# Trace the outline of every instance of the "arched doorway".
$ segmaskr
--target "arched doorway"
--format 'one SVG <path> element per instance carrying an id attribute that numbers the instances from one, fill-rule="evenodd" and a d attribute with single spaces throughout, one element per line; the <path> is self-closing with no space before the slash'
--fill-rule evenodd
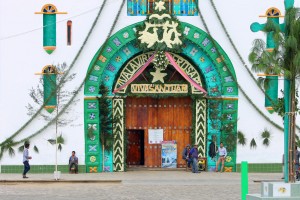
<path id="1" fill-rule="evenodd" d="M 132 65 L 127 68 L 131 70 L 124 71 L 129 61 L 141 55 L 141 57 L 134 62 L 137 67 L 143 65 L 143 56 L 147 57 L 147 53 L 143 54 L 135 45 L 135 27 L 136 23 L 121 30 L 111 37 L 108 43 L 99 49 L 89 66 L 87 80 L 85 84 L 85 98 L 84 102 L 86 155 L 86 160 L 87 172 L 103 172 L 102 165 L 104 161 L 105 171 L 124 171 L 126 164 L 126 119 L 125 100 L 129 91 L 125 89 L 116 94 L 111 93 L 115 87 L 125 79 L 133 76 L 136 69 Z M 229 171 L 235 171 L 236 153 L 236 135 L 237 107 L 238 109 L 237 100 L 238 88 L 234 80 L 236 79 L 233 67 L 227 55 L 217 43 L 211 41 L 206 33 L 196 27 L 186 23 L 182 23 L 186 38 L 184 42 L 185 46 L 181 55 L 173 55 L 179 57 L 185 57 L 191 64 L 184 67 L 185 63 L 181 63 L 181 67 L 185 70 L 186 73 L 204 87 L 209 94 L 205 97 L 200 95 L 190 86 L 191 89 L 184 95 L 179 95 L 174 92 L 166 93 L 168 97 L 180 97 L 184 96 L 192 98 L 192 125 L 190 130 L 191 142 L 199 144 L 199 154 L 204 157 L 208 157 L 208 147 L 212 137 L 216 136 L 218 144 L 221 140 L 230 147 L 229 158 L 225 163 Z M 112 100 L 112 110 L 114 116 L 118 116 L 113 134 L 115 138 L 113 151 L 104 153 L 106 157 L 102 158 L 101 145 L 99 141 L 99 107 L 97 99 L 100 84 L 106 85 L 109 89 Z M 94 136 L 89 138 L 88 131 L 89 127 L 93 127 Z M 208 159 L 208 165 L 213 168 L 214 161 Z M 166 91 L 166 87 L 162 88 L 158 86 L 157 90 L 162 91 Z M 144 88 L 142 92 L 147 93 Z M 150 88 L 149 84 L 146 88 Z M 136 89 L 138 91 L 142 89 Z"/>

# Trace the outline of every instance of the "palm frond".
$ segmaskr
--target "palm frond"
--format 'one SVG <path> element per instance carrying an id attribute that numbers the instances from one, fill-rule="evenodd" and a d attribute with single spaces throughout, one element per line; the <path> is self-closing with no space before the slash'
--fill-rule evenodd
<path id="1" fill-rule="evenodd" d="M 62 145 L 60 144 L 58 144 L 58 149 L 61 153 L 62 149 Z"/>
<path id="2" fill-rule="evenodd" d="M 8 153 L 10 157 L 11 157 L 15 156 L 15 152 L 14 148 L 10 146 L 9 148 L 8 146 Z"/>
<path id="3" fill-rule="evenodd" d="M 3 145 L 0 150 L 0 160 L 1 160 L 4 154 L 5 149 Z"/>
<path id="4" fill-rule="evenodd" d="M 24 145 L 23 145 L 18 148 L 18 152 L 20 152 L 20 153 L 24 151 Z"/>
<path id="5" fill-rule="evenodd" d="M 270 139 L 271 135 L 270 130 L 269 132 L 266 128 L 261 134 L 261 136 L 263 140 L 263 145 L 268 146 L 269 146 L 270 142 Z"/>
<path id="6" fill-rule="evenodd" d="M 264 139 L 265 138 L 269 139 L 271 135 L 270 131 L 266 129 L 263 129 L 265 130 L 261 133 L 261 137 Z"/>
<path id="7" fill-rule="evenodd" d="M 261 88 L 264 88 L 266 91 L 267 87 L 266 89 L 266 84 L 265 81 L 266 83 L 266 78 L 264 77 L 258 77 L 257 81 Z"/>
<path id="8" fill-rule="evenodd" d="M 35 144 L 33 150 L 37 153 L 39 153 L 39 150 L 37 146 Z"/>
<path id="9" fill-rule="evenodd" d="M 267 146 L 268 147 L 270 143 L 270 140 L 268 138 L 264 138 L 263 141 L 263 145 Z"/>
<path id="10" fill-rule="evenodd" d="M 247 145 L 246 144 L 246 140 L 247 141 L 244 134 L 240 131 L 238 131 L 238 138 L 237 136 L 238 140 L 238 144 L 239 144 L 243 146 Z"/>
<path id="11" fill-rule="evenodd" d="M 256 142 L 254 138 L 253 137 L 250 143 L 250 148 L 253 149 L 257 147 L 257 146 Z"/>
<path id="12" fill-rule="evenodd" d="M 56 144 L 56 140 L 54 139 L 48 139 L 47 141 L 51 144 L 53 145 Z"/>
<path id="13" fill-rule="evenodd" d="M 65 140 L 62 135 L 61 133 L 61 135 L 57 137 L 57 143 L 60 144 L 65 144 Z"/>

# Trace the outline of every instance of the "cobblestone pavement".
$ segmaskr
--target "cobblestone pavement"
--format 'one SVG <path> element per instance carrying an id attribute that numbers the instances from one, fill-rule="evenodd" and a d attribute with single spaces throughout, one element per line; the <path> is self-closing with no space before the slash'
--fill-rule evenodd
<path id="1" fill-rule="evenodd" d="M 0 200 L 16 200 L 20 199 L 24 200 L 28 199 L 33 200 L 58 199 L 95 199 L 99 200 L 103 199 L 114 200 L 118 199 L 123 200 L 149 200 L 153 199 L 158 200 L 174 200 L 178 199 L 183 200 L 195 199 L 208 200 L 236 200 L 240 199 L 240 184 L 241 182 L 239 173 L 218 173 L 204 172 L 197 174 L 193 174 L 189 172 L 181 171 L 128 171 L 130 172 L 118 173 L 79 174 L 62 174 L 60 181 L 46 182 L 53 180 L 53 174 L 28 174 L 30 182 L 24 181 L 19 174 L 0 174 Z M 281 174 L 272 173 L 266 174 L 249 174 L 249 193 L 260 193 L 260 185 L 259 181 L 281 181 Z M 121 182 L 108 182 L 111 180 L 121 180 Z M 87 183 L 77 181 L 92 181 Z M 5 182 L 5 180 L 10 181 L 17 181 L 15 182 Z"/>

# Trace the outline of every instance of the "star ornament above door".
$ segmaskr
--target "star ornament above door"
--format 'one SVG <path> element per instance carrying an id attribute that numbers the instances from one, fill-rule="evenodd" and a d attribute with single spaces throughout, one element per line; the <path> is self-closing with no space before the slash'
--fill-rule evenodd
<path id="1" fill-rule="evenodd" d="M 150 73 L 153 77 L 152 83 L 154 83 L 158 81 L 162 81 L 160 82 L 164 83 L 164 77 L 167 76 L 167 73 L 162 73 L 160 69 L 156 68 L 156 71 L 154 72 L 150 72 Z"/>

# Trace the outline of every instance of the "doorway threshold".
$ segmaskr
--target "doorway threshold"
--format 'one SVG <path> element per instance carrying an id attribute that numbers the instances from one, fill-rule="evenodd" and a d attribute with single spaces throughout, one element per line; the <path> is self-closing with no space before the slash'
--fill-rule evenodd
<path id="1" fill-rule="evenodd" d="M 163 168 L 153 167 L 137 166 L 135 166 L 131 165 L 127 167 L 127 171 L 184 171 L 187 169 L 185 168 Z"/>

